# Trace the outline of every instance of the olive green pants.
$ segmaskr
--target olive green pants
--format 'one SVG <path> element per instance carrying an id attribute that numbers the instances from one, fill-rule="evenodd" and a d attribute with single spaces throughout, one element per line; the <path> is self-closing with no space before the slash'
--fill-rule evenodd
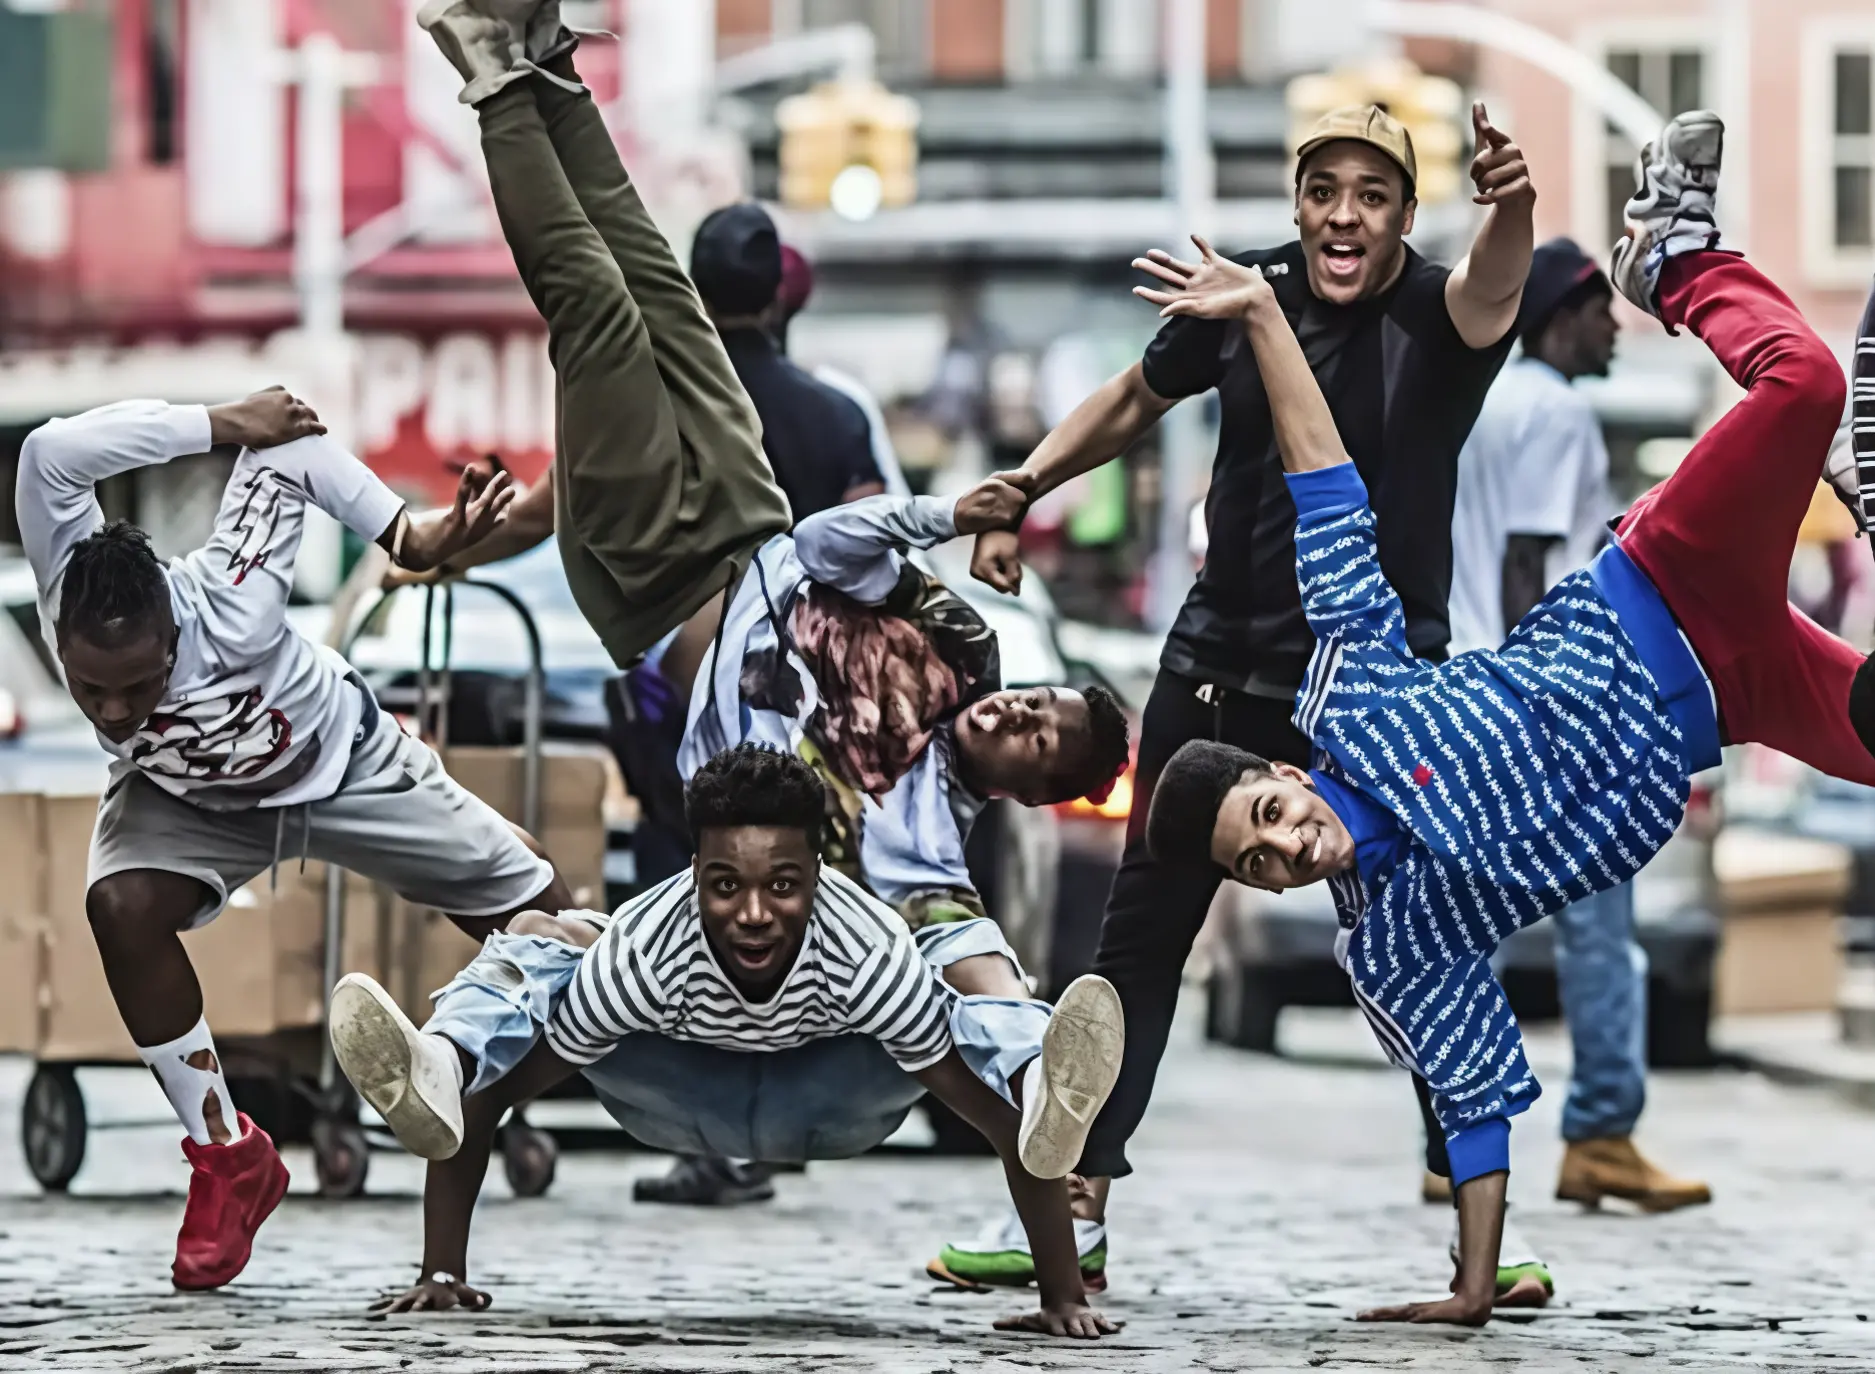
<path id="1" fill-rule="evenodd" d="M 571 591 L 616 664 L 624 668 L 738 577 L 765 540 L 790 527 L 789 507 L 763 454 L 759 422 L 693 286 L 632 185 L 592 98 L 537 80 L 517 81 L 478 105 L 482 143 L 498 214 L 523 282 L 548 326 L 550 355 L 557 379 L 556 530 Z"/>

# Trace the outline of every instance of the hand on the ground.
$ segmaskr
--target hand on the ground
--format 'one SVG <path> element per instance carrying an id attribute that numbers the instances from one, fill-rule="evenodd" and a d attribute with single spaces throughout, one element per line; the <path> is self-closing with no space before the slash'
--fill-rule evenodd
<path id="1" fill-rule="evenodd" d="M 1472 113 L 1477 150 L 1470 167 L 1470 175 L 1476 188 L 1475 203 L 1488 206 L 1516 202 L 1533 202 L 1536 194 L 1523 153 L 1507 134 L 1492 125 L 1483 102 L 1473 104 Z"/>
<path id="2" fill-rule="evenodd" d="M 978 535 L 969 570 L 974 578 L 1005 594 L 1014 595 L 1019 594 L 1022 577 L 1018 537 L 1013 531 L 991 530 Z"/>
<path id="3" fill-rule="evenodd" d="M 991 475 L 965 493 L 955 504 L 954 521 L 958 535 L 980 535 L 990 531 L 1007 531 L 1019 521 L 1029 501 L 1028 487 L 1033 481 L 1026 473 L 1009 472 Z"/>
<path id="4" fill-rule="evenodd" d="M 245 400 L 208 408 L 213 444 L 234 444 L 245 448 L 262 449 L 279 446 L 310 435 L 324 434 L 327 430 L 311 407 L 278 385 L 249 396 Z"/>
<path id="5" fill-rule="evenodd" d="M 1182 316 L 1205 319 L 1244 319 L 1255 309 L 1274 303 L 1273 291 L 1260 270 L 1217 255 L 1207 240 L 1195 235 L 1192 240 L 1201 257 L 1196 263 L 1179 260 L 1162 250 L 1152 250 L 1146 257 L 1134 259 L 1132 266 L 1161 280 L 1165 288 L 1134 286 L 1134 295 L 1160 307 L 1160 317 Z"/>
<path id="6" fill-rule="evenodd" d="M 1082 1301 L 1045 1304 L 1037 1311 L 997 1320 L 994 1324 L 996 1330 L 1029 1332 L 1065 1338 L 1096 1339 L 1105 1334 L 1114 1334 L 1123 1329 L 1124 1323 L 1111 1320 Z"/>
<path id="7" fill-rule="evenodd" d="M 1422 1302 L 1367 1310 L 1358 1314 L 1356 1321 L 1382 1323 L 1439 1323 L 1469 1326 L 1482 1326 L 1488 1322 L 1491 1312 L 1490 1300 L 1479 1302 L 1471 1298 L 1455 1295 L 1449 1298 L 1433 1302 Z"/>
<path id="8" fill-rule="evenodd" d="M 472 1311 L 484 1310 L 493 1303 L 490 1294 L 458 1281 L 440 1282 L 433 1279 L 426 1279 L 401 1294 L 388 1294 L 375 1301 L 369 1309 L 370 1315 L 379 1316 L 408 1312 L 445 1311 L 459 1307 Z"/>
<path id="9" fill-rule="evenodd" d="M 473 466 L 462 472 L 453 506 L 412 517 L 401 546 L 399 562 L 407 570 L 426 572 L 489 536 L 498 526 L 515 495 L 512 475 L 504 471 L 491 475 Z"/>

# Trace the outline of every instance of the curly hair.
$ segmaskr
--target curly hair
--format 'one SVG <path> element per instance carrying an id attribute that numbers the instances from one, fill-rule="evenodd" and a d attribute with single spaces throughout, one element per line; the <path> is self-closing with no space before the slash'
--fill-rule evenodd
<path id="1" fill-rule="evenodd" d="M 1215 865 L 1211 852 L 1212 835 L 1223 799 L 1248 773 L 1269 773 L 1270 765 L 1264 758 L 1227 744 L 1206 740 L 1191 740 L 1176 750 L 1153 786 L 1146 828 L 1147 847 L 1155 860 L 1164 864 Z"/>
<path id="2" fill-rule="evenodd" d="M 821 850 L 826 801 L 825 786 L 812 768 L 797 756 L 746 742 L 721 751 L 698 769 L 685 789 L 685 816 L 692 836 L 707 828 L 767 826 L 804 830 L 815 853 Z"/>
<path id="3" fill-rule="evenodd" d="M 1126 714 L 1116 695 L 1103 686 L 1091 686 L 1080 691 L 1087 708 L 1087 732 L 1072 749 L 1065 751 L 1066 761 L 1053 776 L 1051 792 L 1043 804 L 1053 804 L 1084 797 L 1097 803 L 1105 800 L 1130 759 L 1130 732 Z"/>
<path id="4" fill-rule="evenodd" d="M 165 630 L 171 600 L 167 578 L 145 531 L 125 520 L 110 523 L 75 544 L 61 581 L 55 631 L 61 640 L 74 633 L 88 642 L 106 647 L 128 642 L 144 633 Z"/>

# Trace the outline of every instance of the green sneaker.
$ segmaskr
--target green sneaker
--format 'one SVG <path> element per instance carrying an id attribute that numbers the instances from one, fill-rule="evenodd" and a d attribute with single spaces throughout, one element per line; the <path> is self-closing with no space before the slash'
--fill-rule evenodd
<path id="1" fill-rule="evenodd" d="M 972 1240 L 944 1244 L 939 1256 L 927 1264 L 927 1272 L 933 1279 L 973 1290 L 988 1286 L 1025 1286 L 1035 1281 L 1034 1262 L 1020 1217 L 1012 1211 Z M 1073 1224 L 1084 1285 L 1090 1293 L 1103 1291 L 1107 1285 L 1105 1271 L 1107 1252 L 1104 1223 L 1076 1218 Z"/>
<path id="2" fill-rule="evenodd" d="M 1496 1291 L 1501 1295 L 1511 1291 L 1521 1280 L 1532 1279 L 1541 1286 L 1546 1298 L 1554 1294 L 1553 1276 L 1543 1261 L 1514 1228 L 1507 1213 L 1504 1221 L 1496 1279 Z M 1449 1252 L 1455 1268 L 1459 1265 L 1460 1250 L 1458 1220 L 1455 1211 Z"/>

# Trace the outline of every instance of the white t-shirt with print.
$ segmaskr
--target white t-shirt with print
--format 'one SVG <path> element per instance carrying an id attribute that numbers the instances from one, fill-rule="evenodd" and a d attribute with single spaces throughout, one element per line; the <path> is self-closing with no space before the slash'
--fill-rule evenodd
<path id="1" fill-rule="evenodd" d="M 298 635 L 284 617 L 308 504 L 318 506 L 368 542 L 381 536 L 405 505 L 364 464 L 324 435 L 265 450 L 240 452 L 207 544 L 165 568 L 179 641 L 166 697 L 140 730 L 122 745 L 97 737 L 121 768 L 135 767 L 166 792 L 207 808 L 278 807 L 325 799 L 338 790 L 363 706 L 359 692 L 344 681 L 344 660 Z M 94 487 L 107 477 L 211 449 L 207 409 L 139 399 L 52 421 L 29 434 L 21 451 L 16 494 L 19 525 L 38 588 L 42 634 L 57 653 L 55 625 L 63 581 L 75 545 L 105 524 Z"/>

